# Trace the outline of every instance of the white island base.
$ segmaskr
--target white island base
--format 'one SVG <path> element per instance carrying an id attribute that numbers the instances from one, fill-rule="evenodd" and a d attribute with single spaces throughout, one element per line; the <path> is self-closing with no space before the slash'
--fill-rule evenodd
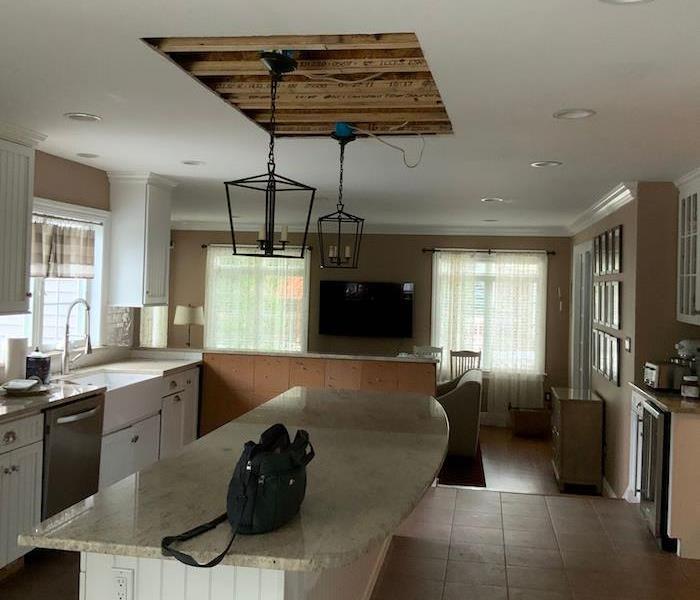
<path id="1" fill-rule="evenodd" d="M 189 567 L 171 559 L 141 558 L 82 552 L 80 568 L 80 600 L 110 600 L 115 597 L 116 577 L 124 573 L 131 588 L 130 600 L 369 600 L 390 543 L 389 537 L 385 542 L 349 565 L 317 572 L 301 571 L 286 571 L 271 569 L 222 565 L 209 569 Z"/>

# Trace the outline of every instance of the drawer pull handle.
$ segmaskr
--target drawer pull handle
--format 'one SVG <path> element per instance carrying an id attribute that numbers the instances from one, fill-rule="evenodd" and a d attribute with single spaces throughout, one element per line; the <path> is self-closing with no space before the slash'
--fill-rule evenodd
<path id="1" fill-rule="evenodd" d="M 139 439 L 139 435 L 132 436 L 131 443 L 137 443 Z"/>
<path id="2" fill-rule="evenodd" d="M 6 432 L 3 437 L 3 445 L 8 445 L 13 443 L 17 440 L 17 436 L 16 432 L 11 430 Z"/>
<path id="3" fill-rule="evenodd" d="M 169 385 L 171 389 L 177 387 L 177 382 L 173 380 L 171 380 Z"/>
<path id="4" fill-rule="evenodd" d="M 173 398 L 174 402 L 179 402 L 181 401 L 181 397 L 179 395 L 175 395 Z"/>
<path id="5" fill-rule="evenodd" d="M 12 465 L 11 467 L 11 471 L 14 472 L 19 472 L 20 468 L 18 465 Z"/>
<path id="6" fill-rule="evenodd" d="M 9 468 L 4 468 L 3 470 L 3 474 L 5 475 L 9 475 L 11 471 L 10 470 Z"/>

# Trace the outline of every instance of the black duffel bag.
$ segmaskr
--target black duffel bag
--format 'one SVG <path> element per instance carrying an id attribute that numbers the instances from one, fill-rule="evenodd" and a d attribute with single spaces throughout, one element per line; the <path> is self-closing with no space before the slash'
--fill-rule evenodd
<path id="1" fill-rule="evenodd" d="M 161 543 L 162 555 L 173 557 L 186 565 L 209 568 L 218 565 L 230 549 L 237 534 L 257 534 L 272 531 L 284 525 L 298 513 L 306 492 L 306 466 L 315 455 L 306 431 L 298 430 L 292 443 L 285 425 L 276 424 L 263 432 L 258 443 L 247 442 L 236 466 L 228 488 L 227 503 L 227 512 L 208 522 L 178 535 L 164 537 Z M 172 547 L 174 543 L 191 539 L 213 529 L 227 520 L 231 523 L 232 537 L 223 552 L 206 564 L 200 564 L 189 555 Z"/>

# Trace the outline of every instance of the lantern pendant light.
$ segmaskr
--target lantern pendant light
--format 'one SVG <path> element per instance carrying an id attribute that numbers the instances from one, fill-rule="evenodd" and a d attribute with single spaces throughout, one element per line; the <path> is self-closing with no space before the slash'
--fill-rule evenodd
<path id="1" fill-rule="evenodd" d="M 348 143 L 356 139 L 351 126 L 346 123 L 337 123 L 332 137 L 338 141 L 340 148 L 338 202 L 336 211 L 319 218 L 317 223 L 321 256 L 321 268 L 358 268 L 360 247 L 363 233 L 364 219 L 351 214 L 344 210 L 343 195 L 343 181 L 345 148 Z"/>
<path id="2" fill-rule="evenodd" d="M 277 174 L 275 160 L 276 106 L 278 86 L 285 73 L 294 72 L 297 63 L 288 52 L 262 52 L 260 58 L 270 72 L 270 93 L 271 105 L 269 125 L 269 147 L 266 173 L 241 179 L 224 182 L 226 193 L 233 254 L 247 256 L 303 258 L 306 249 L 308 233 L 316 188 L 307 185 Z M 234 226 L 232 203 L 236 194 L 234 188 L 241 188 L 264 193 L 265 204 L 264 213 L 264 225 L 260 229 L 257 236 L 257 252 L 245 247 L 238 248 Z M 304 214 L 305 224 L 300 249 L 288 248 L 288 226 L 282 226 L 277 242 L 275 228 L 278 204 L 283 199 L 277 196 L 283 192 L 285 203 L 309 204 Z"/>

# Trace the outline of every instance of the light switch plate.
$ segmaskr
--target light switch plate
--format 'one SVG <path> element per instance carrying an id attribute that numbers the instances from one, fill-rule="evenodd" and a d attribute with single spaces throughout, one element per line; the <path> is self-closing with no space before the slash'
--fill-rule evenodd
<path id="1" fill-rule="evenodd" d="M 631 352 L 632 342 L 631 338 L 629 337 L 625 337 L 624 340 L 624 348 L 626 352 Z"/>

